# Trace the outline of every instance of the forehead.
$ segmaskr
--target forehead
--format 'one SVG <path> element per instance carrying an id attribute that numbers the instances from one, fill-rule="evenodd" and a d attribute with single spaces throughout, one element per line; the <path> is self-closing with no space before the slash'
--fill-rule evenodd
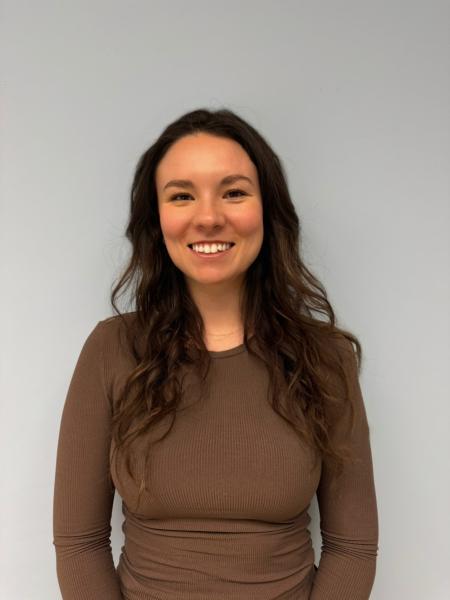
<path id="1" fill-rule="evenodd" d="M 158 165 L 155 174 L 156 184 L 160 189 L 170 179 L 175 178 L 196 180 L 200 183 L 211 181 L 233 172 L 238 172 L 249 176 L 253 180 L 257 180 L 257 169 L 246 152 L 239 143 L 231 139 L 219 137 L 201 133 L 194 135 L 188 135 L 176 141 L 169 149 Z"/>

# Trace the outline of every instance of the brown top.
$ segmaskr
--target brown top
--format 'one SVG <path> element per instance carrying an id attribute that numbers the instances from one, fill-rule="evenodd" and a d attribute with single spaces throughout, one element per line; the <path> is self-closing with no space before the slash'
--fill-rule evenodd
<path id="1" fill-rule="evenodd" d="M 354 361 L 348 363 L 352 374 L 352 390 L 357 406 L 358 424 L 351 441 L 354 453 L 362 462 L 348 465 L 337 489 L 330 493 L 330 476 L 324 462 L 311 471 L 312 455 L 285 421 L 274 412 L 267 399 L 268 373 L 261 360 L 249 355 L 244 344 L 224 351 L 211 351 L 212 365 L 204 398 L 197 402 L 195 381 L 186 384 L 182 401 L 185 410 L 178 413 L 173 429 L 161 443 L 152 446 L 152 456 L 146 476 L 146 490 L 136 510 L 137 486 L 123 474 L 110 469 L 111 445 L 110 424 L 111 414 L 120 386 L 133 364 L 118 340 L 122 339 L 120 318 L 114 317 L 98 322 L 87 338 L 80 353 L 67 393 L 60 426 L 54 493 L 54 541 L 59 584 L 64 600 L 275 600 L 365 600 L 370 596 L 375 574 L 378 545 L 378 521 L 368 423 Z M 116 570 L 110 544 L 110 522 L 114 493 L 110 488 L 110 479 L 122 498 L 124 543 Z M 318 570 L 314 569 L 314 552 L 308 527 L 310 520 L 308 509 L 315 492 L 318 500 L 323 545 Z"/>

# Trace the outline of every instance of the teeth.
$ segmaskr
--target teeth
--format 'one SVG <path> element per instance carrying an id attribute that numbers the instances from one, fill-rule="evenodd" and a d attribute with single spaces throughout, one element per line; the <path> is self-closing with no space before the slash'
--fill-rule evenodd
<path id="1" fill-rule="evenodd" d="M 196 252 L 205 253 L 215 253 L 220 252 L 226 250 L 231 247 L 231 243 L 218 244 L 214 243 L 210 245 L 206 244 L 193 244 L 192 247 Z"/>

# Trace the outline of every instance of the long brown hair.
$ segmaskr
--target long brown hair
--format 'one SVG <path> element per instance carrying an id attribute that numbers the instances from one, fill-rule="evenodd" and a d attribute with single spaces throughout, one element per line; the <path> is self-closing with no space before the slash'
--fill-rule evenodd
<path id="1" fill-rule="evenodd" d="M 356 352 L 358 374 L 361 366 L 361 345 L 353 334 L 338 327 L 325 289 L 301 259 L 301 227 L 288 189 L 286 176 L 280 159 L 260 133 L 240 116 L 227 109 L 214 110 L 198 109 L 183 115 L 167 126 L 155 142 L 143 153 L 137 165 L 131 189 L 131 203 L 126 235 L 132 246 L 131 256 L 111 294 L 111 305 L 126 328 L 128 340 L 136 367 L 130 372 L 114 409 L 112 427 L 116 455 L 120 448 L 124 454 L 127 472 L 136 482 L 131 469 L 132 442 L 169 415 L 173 421 L 162 439 L 171 431 L 182 392 L 182 373 L 192 367 L 205 380 L 211 359 L 204 342 L 204 328 L 200 312 L 190 296 L 183 274 L 173 263 L 165 247 L 160 226 L 155 177 L 156 167 L 172 144 L 183 136 L 202 132 L 234 140 L 245 150 L 257 169 L 262 199 L 264 236 L 260 253 L 247 271 L 241 295 L 241 308 L 245 345 L 249 353 L 261 357 L 269 371 L 271 404 L 274 409 L 322 459 L 326 459 L 338 476 L 345 462 L 350 456 L 345 445 L 335 446 L 330 434 L 334 418 L 349 405 L 353 430 L 355 414 L 349 391 L 348 371 L 344 364 L 342 349 Z M 117 307 L 116 299 L 130 288 L 134 305 L 133 327 Z M 141 474 L 138 501 L 146 485 L 145 469 Z"/>

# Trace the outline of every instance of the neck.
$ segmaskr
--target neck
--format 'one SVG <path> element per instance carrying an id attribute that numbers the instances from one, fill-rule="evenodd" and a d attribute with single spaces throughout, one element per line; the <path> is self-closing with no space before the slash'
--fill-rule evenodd
<path id="1" fill-rule="evenodd" d="M 188 280 L 190 294 L 198 309 L 201 315 L 204 325 L 205 334 L 210 337 L 219 338 L 224 338 L 228 336 L 236 336 L 243 331 L 243 327 L 240 308 L 239 290 L 241 290 L 236 281 L 231 281 L 219 282 L 215 284 L 200 284 L 196 281 Z"/>
<path id="2" fill-rule="evenodd" d="M 230 335 L 236 334 L 243 331 L 243 327 L 241 325 L 240 327 L 232 331 L 225 333 L 213 333 L 207 330 L 205 331 L 206 335 L 214 337 L 224 337 Z"/>

